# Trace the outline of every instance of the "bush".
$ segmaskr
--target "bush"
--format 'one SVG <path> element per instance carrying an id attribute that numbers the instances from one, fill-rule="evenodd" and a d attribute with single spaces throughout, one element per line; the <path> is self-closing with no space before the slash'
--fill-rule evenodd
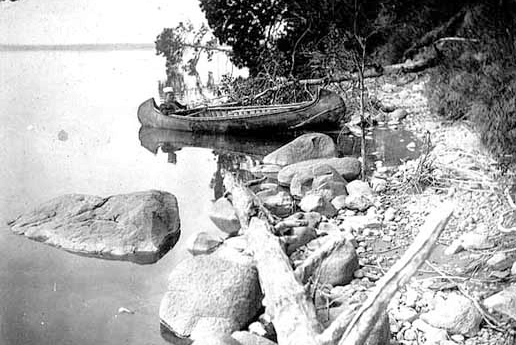
<path id="1" fill-rule="evenodd" d="M 474 123 L 480 134 L 484 144 L 498 157 L 512 155 L 516 150 L 516 42 L 514 36 L 516 26 L 514 16 L 503 12 L 500 8 L 487 8 L 483 6 L 474 8 L 469 12 L 468 21 L 458 34 L 476 41 L 451 43 L 443 50 L 442 64 L 431 72 L 430 80 L 427 86 L 427 92 L 430 107 L 439 115 L 448 120 L 468 120 Z"/>

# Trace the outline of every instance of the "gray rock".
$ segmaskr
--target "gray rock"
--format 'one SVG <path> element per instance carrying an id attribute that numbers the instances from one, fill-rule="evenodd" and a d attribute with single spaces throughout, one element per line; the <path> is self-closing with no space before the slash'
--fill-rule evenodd
<path id="1" fill-rule="evenodd" d="M 397 109 L 393 111 L 389 114 L 389 115 L 392 120 L 400 121 L 406 118 L 408 114 L 406 110 L 404 109 Z"/>
<path id="2" fill-rule="evenodd" d="M 332 167 L 347 181 L 351 181 L 355 179 L 360 175 L 361 169 L 361 165 L 359 160 L 353 157 L 345 157 L 341 158 L 324 158 L 309 160 L 292 164 L 285 167 L 278 172 L 278 180 L 281 185 L 289 186 L 294 176 L 300 173 L 306 173 L 308 174 L 319 167 L 324 165 L 328 165 Z"/>
<path id="3" fill-rule="evenodd" d="M 191 235 L 187 240 L 185 247 L 192 255 L 196 255 L 207 254 L 212 252 L 223 243 L 223 239 L 215 236 L 207 232 L 199 232 L 199 233 Z"/>
<path id="4" fill-rule="evenodd" d="M 243 331 L 233 332 L 232 337 L 237 340 L 243 345 L 275 345 L 276 343 L 264 337 L 245 331 Z"/>
<path id="5" fill-rule="evenodd" d="M 384 192 L 387 188 L 387 182 L 385 179 L 376 177 L 371 179 L 371 187 L 374 192 L 379 193 Z"/>
<path id="6" fill-rule="evenodd" d="M 180 231 L 180 223 L 177 200 L 171 193 L 152 190 L 143 192 L 111 196 L 106 198 L 96 196 L 75 194 L 65 195 L 46 202 L 30 212 L 23 214 L 9 224 L 14 233 L 75 253 L 109 259 L 120 259 L 132 261 L 138 263 L 148 263 L 155 262 L 171 248 L 175 245 L 179 237 Z"/>
<path id="7" fill-rule="evenodd" d="M 210 255 L 189 257 L 177 265 L 170 274 L 168 290 L 161 301 L 159 312 L 161 323 L 178 337 L 190 337 L 194 339 L 202 339 L 202 334 L 213 333 L 230 333 L 240 330 L 256 316 L 261 306 L 262 297 L 259 284 L 257 272 L 251 257 L 242 254 L 229 247 L 223 246 Z"/>
<path id="8" fill-rule="evenodd" d="M 278 216 L 282 217 L 286 216 L 292 212 L 294 208 L 294 201 L 291 195 L 284 191 L 264 190 L 257 193 L 256 196 L 263 202 L 264 206 L 268 209 L 274 214 Z"/>
<path id="9" fill-rule="evenodd" d="M 281 147 L 264 157 L 263 162 L 266 164 L 274 164 L 284 166 L 311 159 L 337 157 L 337 151 L 333 140 L 327 135 L 319 133 L 308 133 L 301 136 Z"/>
<path id="10" fill-rule="evenodd" d="M 307 226 L 315 228 L 318 226 L 321 221 L 321 216 L 322 215 L 317 212 L 297 212 L 284 219 L 285 221 L 296 220 L 304 220 L 308 222 Z"/>
<path id="11" fill-rule="evenodd" d="M 394 208 L 390 207 L 385 211 L 384 216 L 384 221 L 389 222 L 394 220 L 396 215 L 396 210 Z"/>
<path id="12" fill-rule="evenodd" d="M 420 319 L 417 319 L 412 322 L 412 326 L 421 331 L 425 334 L 426 339 L 432 340 L 433 341 L 440 342 L 444 341 L 449 338 L 448 337 L 447 331 L 443 329 L 437 328 L 432 326 Z"/>
<path id="13" fill-rule="evenodd" d="M 373 192 L 368 183 L 364 181 L 358 180 L 354 180 L 349 183 L 346 187 L 348 194 L 354 196 L 362 196 L 371 197 L 373 196 Z"/>
<path id="14" fill-rule="evenodd" d="M 347 206 L 346 205 L 345 201 L 347 197 L 347 195 L 338 195 L 340 196 L 336 196 L 331 202 L 334 207 L 338 210 L 343 209 Z"/>
<path id="15" fill-rule="evenodd" d="M 318 283 L 323 284 L 329 284 L 333 286 L 344 285 L 350 282 L 353 278 L 354 271 L 358 268 L 358 256 L 352 243 L 346 240 L 346 243 L 341 247 L 333 252 L 330 256 L 323 260 L 319 269 L 316 274 L 318 278 Z"/>
<path id="16" fill-rule="evenodd" d="M 373 206 L 373 204 L 369 197 L 363 195 L 359 195 L 353 194 L 355 195 L 348 195 L 345 199 L 344 206 L 348 209 L 354 210 L 362 212 L 365 211 L 372 206 Z"/>
<path id="17" fill-rule="evenodd" d="M 211 209 L 209 213 L 209 217 L 212 222 L 222 231 L 231 235 L 233 235 L 239 232 L 241 226 L 232 203 L 225 197 L 221 197 L 214 202 Z"/>
<path id="18" fill-rule="evenodd" d="M 299 173 L 295 174 L 290 183 L 290 193 L 296 198 L 301 199 L 308 192 L 321 190 L 328 191 L 328 198 L 332 198 L 338 195 L 347 194 L 346 189 L 347 182 L 332 166 L 326 165 L 321 165 L 312 169 L 304 171 L 300 171 Z"/>
<path id="19" fill-rule="evenodd" d="M 300 201 L 299 206 L 303 211 L 308 212 L 317 212 L 327 217 L 332 217 L 338 212 L 329 201 L 323 196 L 319 194 L 308 194 Z"/>
<path id="20" fill-rule="evenodd" d="M 486 264 L 491 268 L 497 270 L 504 270 L 511 267 L 513 262 L 507 254 L 502 252 L 497 252 L 499 253 L 494 254 L 491 258 L 487 260 Z"/>
<path id="21" fill-rule="evenodd" d="M 300 227 L 296 227 L 289 229 L 289 231 L 283 234 L 282 238 L 286 246 L 286 252 L 288 256 L 298 248 L 306 244 L 317 237 L 316 231 L 313 227 L 305 226 Z"/>
<path id="22" fill-rule="evenodd" d="M 516 321 L 516 284 L 512 284 L 512 285 L 498 293 L 487 298 L 483 302 L 484 306 L 491 311 L 495 311 L 507 315 Z"/>
<path id="23" fill-rule="evenodd" d="M 435 327 L 447 330 L 453 334 L 462 334 L 468 336 L 473 336 L 478 332 L 480 324 L 482 320 L 482 316 L 471 301 L 467 298 L 461 295 L 455 293 L 451 293 L 446 300 L 438 300 L 434 309 L 427 313 L 421 315 L 422 320 Z"/>

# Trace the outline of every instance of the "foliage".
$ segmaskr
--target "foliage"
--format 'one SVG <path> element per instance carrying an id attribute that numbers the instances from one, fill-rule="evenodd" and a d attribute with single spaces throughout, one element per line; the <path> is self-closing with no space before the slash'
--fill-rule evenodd
<path id="1" fill-rule="evenodd" d="M 432 71 L 427 90 L 431 107 L 442 117 L 452 120 L 468 120 L 473 122 L 479 131 L 483 141 L 498 157 L 516 152 L 516 49 L 515 45 L 516 13 L 514 6 L 504 7 L 482 5 L 471 8 L 467 15 L 467 21 L 459 34 L 477 41 L 452 43 L 443 53 L 442 64 Z"/>

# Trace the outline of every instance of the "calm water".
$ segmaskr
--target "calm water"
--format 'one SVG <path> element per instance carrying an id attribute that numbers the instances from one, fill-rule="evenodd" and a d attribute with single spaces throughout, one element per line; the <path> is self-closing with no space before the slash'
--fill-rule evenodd
<path id="1" fill-rule="evenodd" d="M 220 194 L 220 169 L 233 169 L 253 163 L 257 158 L 286 142 L 289 138 L 277 138 L 273 140 L 195 136 L 159 131 L 140 131 L 135 111 L 142 100 L 158 94 L 157 80 L 163 78 L 165 63 L 150 50 L 137 51 L 91 52 L 0 52 L 0 117 L 1 121 L 0 136 L 0 223 L 46 200 L 67 193 L 84 193 L 104 196 L 150 189 L 170 191 L 178 197 L 183 233 L 177 246 L 156 264 L 141 266 L 133 263 L 81 257 L 14 235 L 3 224 L 0 228 L 0 344 L 166 344 L 159 330 L 158 306 L 166 285 L 167 274 L 184 254 L 183 244 L 189 235 L 199 230 L 217 231 L 207 217 L 212 200 Z M 374 149 L 383 152 L 382 159 L 396 161 L 401 156 L 409 154 L 399 142 L 396 132 L 389 134 L 395 142 L 385 145 L 386 140 L 376 143 Z M 359 152 L 355 144 L 347 142 L 344 152 Z M 116 314 L 120 306 L 133 310 L 134 314 Z M 229 155 L 226 150 L 247 154 Z"/>

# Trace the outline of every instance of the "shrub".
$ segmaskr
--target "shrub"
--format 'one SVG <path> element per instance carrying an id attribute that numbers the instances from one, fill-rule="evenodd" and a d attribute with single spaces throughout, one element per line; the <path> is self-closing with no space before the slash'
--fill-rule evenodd
<path id="1" fill-rule="evenodd" d="M 458 34 L 476 40 L 468 42 L 460 42 L 449 44 L 443 52 L 442 64 L 431 72 L 430 80 L 427 86 L 427 92 L 430 107 L 439 115 L 448 120 L 471 120 L 479 132 L 483 143 L 498 157 L 512 155 L 516 150 L 516 41 L 514 35 L 516 24 L 515 16 L 503 12 L 501 8 L 489 8 L 482 6 L 471 9 L 462 29 Z"/>

